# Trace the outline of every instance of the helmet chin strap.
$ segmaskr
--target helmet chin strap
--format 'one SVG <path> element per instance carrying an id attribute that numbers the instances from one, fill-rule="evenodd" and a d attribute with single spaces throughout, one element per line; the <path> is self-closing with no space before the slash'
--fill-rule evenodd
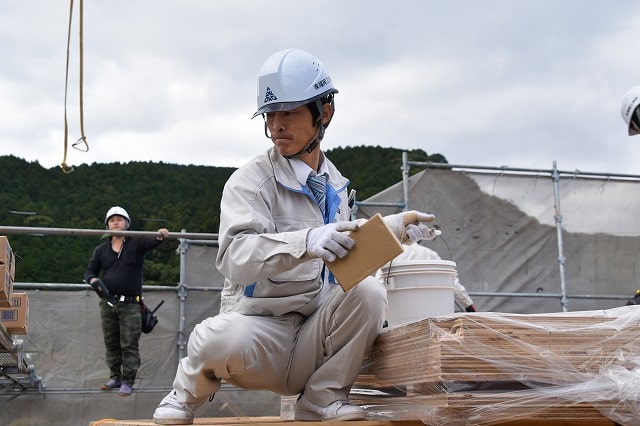
<path id="1" fill-rule="evenodd" d="M 319 131 L 316 136 L 311 140 L 307 146 L 296 153 L 292 155 L 284 156 L 289 159 L 296 157 L 304 152 L 308 154 L 318 147 L 319 143 L 324 137 L 325 127 L 321 124 L 321 120 L 318 120 Z M 270 139 L 271 139 L 266 122 L 265 121 L 264 128 L 265 136 Z"/>
<path id="2" fill-rule="evenodd" d="M 322 123 L 323 117 L 323 105 L 321 99 L 316 99 L 315 102 L 316 107 L 319 113 L 319 116 L 316 122 L 316 125 L 319 129 L 316 137 L 312 139 L 306 147 L 299 151 L 295 154 L 289 156 L 285 156 L 285 158 L 291 158 L 296 157 L 303 153 L 309 154 L 315 150 L 319 145 L 323 138 L 325 133 L 325 127 Z"/>
<path id="3" fill-rule="evenodd" d="M 284 157 L 290 159 L 300 155 L 303 153 L 309 154 L 315 150 L 319 145 L 319 143 L 322 139 L 324 135 L 324 127 L 321 123 L 321 119 L 318 120 L 319 130 L 316 136 L 311 140 L 307 146 L 296 153 L 292 155 L 291 154 Z"/>

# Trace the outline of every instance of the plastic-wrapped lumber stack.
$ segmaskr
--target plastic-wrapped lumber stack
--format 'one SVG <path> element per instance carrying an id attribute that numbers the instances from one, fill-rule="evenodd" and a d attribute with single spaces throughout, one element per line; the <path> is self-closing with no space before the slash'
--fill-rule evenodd
<path id="1" fill-rule="evenodd" d="M 556 422 L 596 421 L 600 418 L 606 424 L 640 424 L 640 306 L 626 306 L 609 310 L 543 314 L 463 313 L 424 320 L 395 328 L 383 330 L 364 362 L 350 397 L 353 401 L 366 407 L 368 417 L 401 420 L 420 420 L 429 425 L 449 425 L 462 424 L 485 425 L 524 420 L 540 420 Z"/>

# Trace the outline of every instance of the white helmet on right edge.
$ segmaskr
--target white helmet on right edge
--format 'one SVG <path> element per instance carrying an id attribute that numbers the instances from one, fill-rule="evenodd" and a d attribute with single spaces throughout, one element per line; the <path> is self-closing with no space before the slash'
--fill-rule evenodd
<path id="1" fill-rule="evenodd" d="M 266 59 L 259 73 L 257 101 L 258 110 L 254 114 L 252 118 L 265 113 L 291 110 L 337 92 L 328 73 L 319 60 L 308 52 L 298 49 L 287 49 L 273 54 Z"/>
<path id="2" fill-rule="evenodd" d="M 632 87 L 623 98 L 621 108 L 621 114 L 627 126 L 629 136 L 635 135 L 640 133 L 640 120 L 638 108 L 640 105 L 640 85 Z"/>

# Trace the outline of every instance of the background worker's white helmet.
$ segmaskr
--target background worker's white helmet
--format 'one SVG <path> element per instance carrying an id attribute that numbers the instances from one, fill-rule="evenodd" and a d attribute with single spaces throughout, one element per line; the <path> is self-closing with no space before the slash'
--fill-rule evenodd
<path id="1" fill-rule="evenodd" d="M 338 92 L 334 87 L 330 76 L 320 61 L 308 52 L 298 49 L 287 49 L 273 54 L 266 59 L 260 71 L 258 82 L 257 105 L 258 109 L 252 118 L 268 112 L 288 111 L 334 93 Z"/>
<path id="2" fill-rule="evenodd" d="M 627 126 L 629 136 L 639 134 L 640 130 L 634 126 L 632 122 L 634 119 L 634 114 L 640 114 L 637 110 L 640 105 L 640 85 L 632 87 L 623 98 L 621 108 L 621 115 Z M 640 117 L 636 117 L 635 121 L 636 124 L 640 125 Z"/>
<path id="3" fill-rule="evenodd" d="M 119 206 L 115 206 L 110 208 L 106 214 L 105 219 L 105 225 L 109 224 L 108 223 L 109 218 L 115 215 L 118 215 L 124 217 L 126 221 L 127 225 L 127 230 L 130 226 L 130 218 L 128 214 L 125 209 Z"/>

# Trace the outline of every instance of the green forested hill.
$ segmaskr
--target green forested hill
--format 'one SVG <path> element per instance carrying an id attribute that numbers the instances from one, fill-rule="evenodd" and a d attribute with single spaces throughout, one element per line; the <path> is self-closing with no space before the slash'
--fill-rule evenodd
<path id="1" fill-rule="evenodd" d="M 387 148 L 367 146 L 337 148 L 327 151 L 326 154 L 342 173 L 346 177 L 351 181 L 350 187 L 357 190 L 357 198 L 362 201 L 393 185 L 402 180 L 402 154 L 403 150 L 394 148 Z M 408 161 L 427 161 L 441 163 L 447 163 L 446 158 L 440 154 L 429 155 L 421 149 L 408 151 Z"/>
<path id="2" fill-rule="evenodd" d="M 231 168 L 140 162 L 80 165 L 71 173 L 65 174 L 57 167 L 46 169 L 36 162 L 28 162 L 13 156 L 0 156 L 0 226 L 102 229 L 105 212 L 110 206 L 119 205 L 125 207 L 132 217 L 132 230 L 155 230 L 163 226 L 174 232 L 180 231 L 218 233 L 220 199 L 224 183 L 235 169 Z M 16 281 L 26 282 L 81 283 L 85 268 L 94 247 L 103 240 L 93 237 L 78 237 L 7 235 L 16 256 Z M 401 150 L 392 148 L 362 147 L 330 149 L 326 154 L 351 181 L 351 187 L 358 190 L 358 199 L 362 200 L 396 183 L 401 180 Z M 145 265 L 145 284 L 173 285 L 179 281 L 179 259 L 176 253 L 178 241 L 169 240 L 148 255 Z M 422 150 L 409 151 L 409 159 L 417 161 L 447 162 L 440 154 L 429 156 Z"/>

